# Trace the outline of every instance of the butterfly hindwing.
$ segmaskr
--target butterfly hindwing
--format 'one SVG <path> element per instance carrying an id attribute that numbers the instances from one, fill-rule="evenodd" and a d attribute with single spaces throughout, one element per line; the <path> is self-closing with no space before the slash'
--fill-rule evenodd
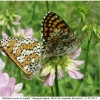
<path id="1" fill-rule="evenodd" d="M 42 29 L 41 29 L 43 36 L 42 35 L 43 41 L 43 45 L 44 49 L 47 54 L 51 53 L 53 55 L 62 55 L 66 53 L 67 54 L 71 53 L 72 52 L 78 47 L 79 41 L 74 35 L 70 28 L 65 21 L 56 14 L 53 12 L 48 12 L 44 18 L 43 17 L 42 25 Z"/>
<path id="2" fill-rule="evenodd" d="M 0 42 L 0 46 L 1 50 L 5 52 L 9 57 L 10 58 L 12 58 L 10 59 L 16 63 L 14 64 L 17 64 L 25 73 L 29 75 L 31 74 L 35 74 L 40 68 L 41 67 L 40 62 L 40 58 L 41 54 L 40 50 L 40 46 L 38 42 L 39 41 L 37 41 L 33 39 L 28 38 L 24 39 L 26 38 L 18 39 L 12 38 L 8 37 L 10 38 L 3 38 Z"/>

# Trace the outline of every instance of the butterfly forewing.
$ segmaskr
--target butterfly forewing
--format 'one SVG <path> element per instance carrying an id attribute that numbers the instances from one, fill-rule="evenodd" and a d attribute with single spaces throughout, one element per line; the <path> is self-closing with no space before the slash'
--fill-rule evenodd
<path id="1" fill-rule="evenodd" d="M 40 68 L 41 67 L 40 62 L 41 53 L 40 50 L 40 46 L 38 42 L 39 41 L 33 40 L 35 39 L 25 38 L 20 39 L 10 38 L 5 38 L 1 40 L 0 43 L 0 48 L 14 61 L 25 73 L 29 75 L 31 74 L 35 74 Z"/>
<path id="2" fill-rule="evenodd" d="M 72 52 L 78 47 L 79 41 L 74 35 L 71 30 L 69 26 L 67 25 L 65 21 L 56 14 L 52 12 L 48 12 L 44 18 L 43 19 L 42 24 L 42 28 L 41 30 L 43 34 L 42 39 L 43 37 L 43 45 L 44 49 L 43 47 L 44 50 L 47 54 L 58 55 L 68 54 Z"/>

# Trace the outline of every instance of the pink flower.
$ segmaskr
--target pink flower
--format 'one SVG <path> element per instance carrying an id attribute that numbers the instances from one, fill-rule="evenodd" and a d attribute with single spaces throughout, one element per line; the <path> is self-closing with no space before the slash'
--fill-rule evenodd
<path id="1" fill-rule="evenodd" d="M 0 72 L 0 95 L 1 97 L 8 96 L 23 96 L 23 94 L 21 93 L 19 93 L 23 86 L 23 85 L 24 84 L 20 83 L 16 85 L 15 86 L 16 79 L 14 77 L 10 78 L 9 77 L 7 73 L 4 73 Z"/>
<path id="2" fill-rule="evenodd" d="M 16 15 L 16 19 L 12 22 L 14 25 L 20 25 L 19 19 L 20 21 L 21 17 L 20 15 Z"/>
<path id="3" fill-rule="evenodd" d="M 33 31 L 32 28 L 28 29 L 30 28 L 22 29 L 19 27 L 18 26 L 18 30 L 17 33 L 13 27 L 13 32 L 15 36 L 21 36 L 25 38 L 32 38 Z"/>
<path id="4" fill-rule="evenodd" d="M 53 86 L 54 81 L 55 77 L 55 70 L 53 69 L 51 69 L 50 74 L 45 77 L 44 87 L 45 86 L 49 85 L 47 86 Z"/>
<path id="5" fill-rule="evenodd" d="M 2 71 L 5 66 L 5 64 L 0 57 L 0 71 Z"/>
<path id="6" fill-rule="evenodd" d="M 14 37 L 18 37 L 27 38 L 33 38 L 32 35 L 33 35 L 33 31 L 32 28 L 28 28 L 28 26 L 26 29 L 22 29 L 19 27 L 18 26 L 18 31 L 16 31 L 13 27 L 12 29 Z M 4 38 L 8 38 L 9 36 L 4 32 L 2 32 L 2 37 Z M 36 38 L 33 39 L 38 40 Z"/>
<path id="7" fill-rule="evenodd" d="M 84 61 L 74 60 L 72 59 L 76 59 L 80 54 L 81 50 L 81 48 L 79 48 L 76 50 L 67 57 L 72 58 L 68 60 L 70 61 L 68 62 L 66 68 L 65 66 L 65 70 L 71 78 L 77 79 L 81 79 L 85 76 L 83 74 L 78 71 L 81 69 L 77 68 L 84 63 Z"/>
<path id="8" fill-rule="evenodd" d="M 64 76 L 64 74 L 60 65 L 57 66 L 59 76 L 61 77 L 59 78 L 63 78 Z"/>
<path id="9" fill-rule="evenodd" d="M 4 38 L 8 38 L 8 35 L 4 32 L 2 32 L 2 37 Z"/>
<path id="10" fill-rule="evenodd" d="M 41 76 L 47 76 L 50 72 L 52 68 L 52 66 L 48 66 L 44 68 L 43 69 L 41 73 Z"/>
<path id="11" fill-rule="evenodd" d="M 68 74 L 71 78 L 77 79 L 81 79 L 85 76 L 81 73 L 77 71 L 81 70 L 80 69 L 76 67 L 80 67 L 78 66 L 84 63 L 84 61 L 77 61 L 73 60 L 71 64 L 70 62 L 69 66 L 68 64 L 65 69 Z"/>
<path id="12" fill-rule="evenodd" d="M 53 66 L 48 66 L 44 68 L 43 69 L 41 73 L 42 74 L 40 75 L 45 77 L 44 87 L 45 86 L 47 85 L 52 86 L 55 78 L 55 70 L 51 67 Z"/>
<path id="13" fill-rule="evenodd" d="M 55 56 L 53 60 L 49 59 L 51 60 L 47 63 L 48 66 L 47 66 L 42 69 L 41 76 L 44 76 L 45 78 L 44 82 L 44 86 L 48 85 L 49 86 L 53 86 L 53 85 L 55 78 L 55 68 L 54 67 L 56 66 L 53 66 L 57 64 L 57 68 L 58 74 L 60 77 L 61 78 L 63 78 L 64 77 L 63 68 L 65 72 L 66 71 L 71 78 L 77 79 L 81 79 L 85 76 L 83 74 L 79 72 L 80 68 L 79 70 L 79 66 L 83 64 L 84 62 L 85 61 L 75 60 L 80 54 L 81 50 L 81 48 L 79 48 L 73 52 L 72 53 L 67 55 L 65 59 L 65 56 L 64 59 L 59 59 L 61 58 L 56 59 Z M 48 61 L 49 57 L 46 56 L 47 61 L 46 62 Z M 55 63 L 56 62 L 58 63 Z M 49 65 L 48 64 L 49 62 Z"/>
<path id="14" fill-rule="evenodd" d="M 81 52 L 81 46 L 79 49 L 78 47 L 75 51 L 68 55 L 70 57 L 68 58 L 75 59 L 78 57 L 79 57 L 79 56 Z"/>
<path id="15" fill-rule="evenodd" d="M 19 93 L 23 86 L 23 85 L 24 84 L 20 83 L 16 85 L 15 86 L 15 81 L 16 81 L 14 77 L 10 78 L 9 77 L 7 73 L 3 73 L 1 72 L 3 69 L 5 65 L 5 64 L 0 57 L 0 95 L 1 97 L 8 96 L 23 96 L 23 94 L 21 93 Z"/>
<path id="16" fill-rule="evenodd" d="M 55 77 L 55 70 L 56 69 L 52 68 L 53 67 L 49 65 L 49 66 L 46 67 L 42 69 L 41 76 L 44 76 L 45 78 L 44 82 L 44 86 L 48 86 L 46 85 L 50 86 L 53 86 L 54 81 Z M 62 70 L 60 66 L 57 66 L 58 72 L 58 73 L 61 78 L 64 77 L 63 71 Z"/>

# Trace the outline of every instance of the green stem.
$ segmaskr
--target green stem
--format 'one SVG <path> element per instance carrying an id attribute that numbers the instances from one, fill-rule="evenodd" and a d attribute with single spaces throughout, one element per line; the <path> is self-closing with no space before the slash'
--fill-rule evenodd
<path id="1" fill-rule="evenodd" d="M 86 74 L 87 64 L 88 66 L 89 54 L 89 50 L 91 39 L 92 35 L 91 35 L 89 40 L 88 41 L 87 49 L 85 62 L 84 73 L 84 78 Z"/>
<path id="2" fill-rule="evenodd" d="M 52 86 L 51 88 L 52 96 L 54 96 L 54 92 Z"/>
<path id="3" fill-rule="evenodd" d="M 37 2 L 36 0 L 33 6 L 33 11 L 31 21 L 30 20 L 29 24 L 32 23 L 32 22 L 34 18 L 35 12 Z"/>
<path id="4" fill-rule="evenodd" d="M 65 87 L 66 87 L 66 82 L 65 77 L 63 79 L 64 83 L 63 81 L 64 85 L 63 84 L 64 87 L 64 91 L 66 97 L 67 95 L 66 91 L 67 91 Z M 65 76 L 65 71 L 64 72 L 64 76 Z"/>
<path id="5" fill-rule="evenodd" d="M 86 76 L 86 72 L 89 59 L 89 51 L 91 39 L 92 35 L 91 35 L 89 40 L 88 41 L 86 54 L 85 64 L 84 71 L 84 78 Z M 83 78 L 82 80 L 77 86 L 73 94 L 74 97 L 76 95 L 78 91 L 81 86 L 82 82 L 83 84 Z"/>
<path id="6" fill-rule="evenodd" d="M 58 71 L 57 70 L 57 66 L 55 66 L 55 86 L 56 92 L 56 96 L 59 96 L 59 89 L 57 77 Z"/>
<path id="7" fill-rule="evenodd" d="M 47 13 L 49 10 L 49 5 L 48 1 L 46 1 Z"/>

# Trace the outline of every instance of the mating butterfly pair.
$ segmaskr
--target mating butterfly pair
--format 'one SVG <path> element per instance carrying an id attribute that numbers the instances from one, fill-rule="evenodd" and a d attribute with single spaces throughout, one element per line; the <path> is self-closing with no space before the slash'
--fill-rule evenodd
<path id="1" fill-rule="evenodd" d="M 59 55 L 68 54 L 74 51 L 78 47 L 79 41 L 74 35 L 70 28 L 62 18 L 61 18 L 56 14 L 52 12 L 50 12 L 46 14 L 46 15 L 43 19 L 41 27 L 43 43 L 43 48 L 41 49 L 45 52 L 44 53 L 52 55 Z M 27 38 L 26 40 L 25 38 L 19 39 L 12 38 L 8 37 L 10 38 L 5 38 L 0 41 L 0 47 L 15 63 L 28 75 L 32 75 L 38 72 L 41 67 L 41 52 L 39 43 L 36 40 Z"/>

